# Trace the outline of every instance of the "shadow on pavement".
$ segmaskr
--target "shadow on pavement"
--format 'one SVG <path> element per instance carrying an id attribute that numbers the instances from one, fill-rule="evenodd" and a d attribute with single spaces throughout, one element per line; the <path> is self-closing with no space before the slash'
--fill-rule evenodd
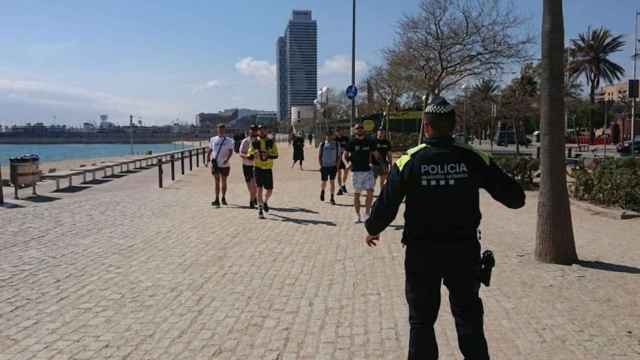
<path id="1" fill-rule="evenodd" d="M 74 186 L 63 188 L 59 190 L 53 191 L 53 193 L 76 193 L 91 188 L 90 186 L 78 186 L 74 185 Z"/>
<path id="2" fill-rule="evenodd" d="M 614 272 L 636 274 L 640 274 L 640 268 L 638 268 L 631 266 L 616 264 L 609 263 L 600 261 L 578 261 L 577 265 L 587 268 L 598 270 Z"/>
<path id="3" fill-rule="evenodd" d="M 292 218 L 274 214 L 270 215 L 279 219 L 279 221 L 285 222 L 289 222 L 301 225 L 320 225 L 333 226 L 333 227 L 337 226 L 336 223 L 329 221 L 316 220 L 300 219 Z M 278 219 L 273 219 L 276 220 Z"/>
<path id="4" fill-rule="evenodd" d="M 102 178 L 104 179 L 100 179 L 90 180 L 82 184 L 97 185 L 98 185 L 106 183 L 113 181 L 108 179 Z"/>
<path id="5" fill-rule="evenodd" d="M 47 196 L 43 195 L 34 195 L 36 196 L 31 196 L 27 198 L 21 198 L 21 200 L 27 201 L 35 203 L 43 203 L 52 202 L 58 200 L 60 200 L 60 198 Z"/>
<path id="6" fill-rule="evenodd" d="M 291 213 L 304 213 L 315 214 L 319 214 L 318 212 L 311 210 L 303 208 L 298 207 L 292 208 L 280 208 L 270 207 L 270 210 L 273 210 L 278 212 Z"/>
<path id="7" fill-rule="evenodd" d="M 105 177 L 103 178 L 110 179 L 115 179 L 122 178 L 126 176 L 126 174 L 120 173 L 118 174 L 112 174 Z"/>
<path id="8" fill-rule="evenodd" d="M 0 204 L 0 208 L 12 209 L 17 208 L 23 208 L 24 206 L 17 204 L 9 203 L 5 202 L 4 204 Z"/>

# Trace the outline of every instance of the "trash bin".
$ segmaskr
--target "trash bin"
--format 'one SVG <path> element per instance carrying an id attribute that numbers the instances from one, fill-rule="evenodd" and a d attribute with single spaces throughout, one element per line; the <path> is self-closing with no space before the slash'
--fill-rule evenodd
<path id="1" fill-rule="evenodd" d="M 41 173 L 39 169 L 39 156 L 34 154 L 28 154 L 17 157 L 10 158 L 10 180 L 15 190 L 15 197 L 18 198 L 18 189 L 31 186 L 33 189 L 34 196 L 37 193 L 35 188 L 37 183 L 40 179 Z"/>

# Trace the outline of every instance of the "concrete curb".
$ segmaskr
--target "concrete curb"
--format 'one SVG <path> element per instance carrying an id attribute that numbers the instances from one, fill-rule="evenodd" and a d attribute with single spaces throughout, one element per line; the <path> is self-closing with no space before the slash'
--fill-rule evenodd
<path id="1" fill-rule="evenodd" d="M 602 216 L 608 218 L 616 220 L 626 220 L 631 219 L 640 218 L 640 213 L 628 210 L 602 207 L 593 204 L 578 200 L 571 199 L 571 204 L 586 210 L 596 215 Z"/>

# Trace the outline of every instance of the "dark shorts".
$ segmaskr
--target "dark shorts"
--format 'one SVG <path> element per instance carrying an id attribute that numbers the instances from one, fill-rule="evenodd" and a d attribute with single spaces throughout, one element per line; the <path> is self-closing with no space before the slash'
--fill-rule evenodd
<path id="1" fill-rule="evenodd" d="M 218 167 L 212 166 L 211 172 L 212 170 L 212 175 L 220 176 L 224 177 L 228 177 L 230 173 L 230 167 Z"/>
<path id="2" fill-rule="evenodd" d="M 249 182 L 253 180 L 254 176 L 254 166 L 247 165 L 243 165 L 243 174 L 246 182 Z"/>
<path id="3" fill-rule="evenodd" d="M 258 188 L 263 188 L 267 190 L 273 190 L 273 176 L 272 169 L 261 169 L 256 167 L 254 170 L 256 184 Z"/>
<path id="4" fill-rule="evenodd" d="M 327 181 L 328 179 L 333 180 L 335 180 L 337 173 L 337 167 L 333 166 L 335 167 L 322 167 L 321 170 L 321 180 L 323 181 Z"/>
<path id="5" fill-rule="evenodd" d="M 339 165 L 338 163 L 338 168 L 336 169 L 341 170 L 346 170 L 347 167 L 344 161 L 340 160 Z"/>
<path id="6" fill-rule="evenodd" d="M 385 161 L 382 161 L 372 166 L 372 169 L 375 177 L 378 177 L 382 175 L 387 175 L 389 172 L 389 163 Z"/>

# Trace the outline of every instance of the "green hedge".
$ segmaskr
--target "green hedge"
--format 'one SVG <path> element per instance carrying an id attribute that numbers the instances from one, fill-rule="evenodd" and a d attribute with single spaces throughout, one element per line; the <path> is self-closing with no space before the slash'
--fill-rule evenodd
<path id="1" fill-rule="evenodd" d="M 534 180 L 535 174 L 539 169 L 540 165 L 539 160 L 533 158 L 527 157 L 503 156 L 494 156 L 493 158 L 499 167 L 521 184 L 526 189 L 533 189 L 535 186 Z"/>
<path id="2" fill-rule="evenodd" d="M 633 211 L 640 212 L 640 161 L 632 159 L 608 159 L 595 163 L 589 168 L 582 164 L 570 173 L 570 176 L 575 179 L 575 184 L 572 191 L 573 195 L 576 199 L 588 201 L 597 204 L 608 206 L 614 206 Z"/>

